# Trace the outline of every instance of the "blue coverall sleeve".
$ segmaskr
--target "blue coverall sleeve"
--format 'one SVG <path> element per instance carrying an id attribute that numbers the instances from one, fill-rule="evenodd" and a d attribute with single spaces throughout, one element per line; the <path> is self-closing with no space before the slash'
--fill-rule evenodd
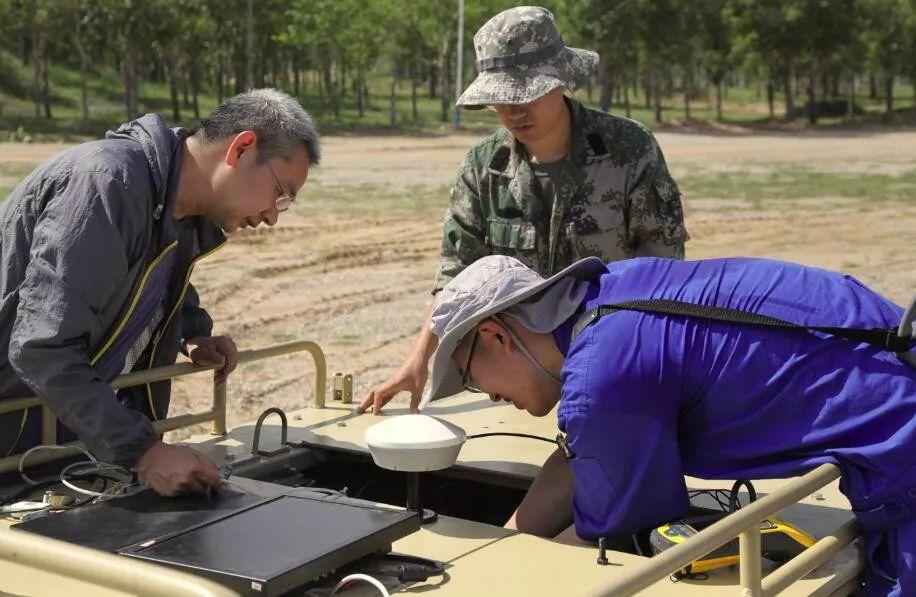
<path id="1" fill-rule="evenodd" d="M 593 540 L 599 537 L 633 533 L 685 515 L 689 505 L 678 444 L 678 416 L 673 384 L 666 384 L 662 372 L 640 364 L 639 347 L 626 354 L 613 354 L 613 364 L 605 351 L 593 350 L 597 356 L 579 371 L 573 371 L 564 379 L 563 400 L 573 406 L 561 412 L 560 423 L 574 456 L 570 460 L 574 481 L 574 518 L 577 534 L 584 539 Z"/>

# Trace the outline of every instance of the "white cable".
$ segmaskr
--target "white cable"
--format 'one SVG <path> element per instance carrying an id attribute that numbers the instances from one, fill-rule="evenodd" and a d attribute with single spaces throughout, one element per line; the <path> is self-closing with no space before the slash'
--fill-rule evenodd
<path id="1" fill-rule="evenodd" d="M 376 578 L 366 574 L 357 573 L 346 576 L 339 581 L 329 595 L 329 597 L 333 597 L 343 587 L 353 581 L 363 581 L 373 585 L 384 597 L 390 597 L 390 595 L 383 583 L 382 583 Z"/>
<path id="2" fill-rule="evenodd" d="M 81 461 L 69 464 L 60 473 L 60 482 L 69 489 L 80 494 L 103 499 L 133 495 L 137 491 L 130 491 L 130 487 L 123 484 L 128 482 L 131 476 L 129 471 L 122 466 L 100 462 L 89 452 L 83 448 L 77 446 L 75 447 L 87 457 L 88 461 Z M 119 472 L 127 475 L 128 480 L 103 492 L 98 492 L 82 488 L 69 481 L 67 477 L 67 473 L 101 473 L 104 472 Z M 25 482 L 31 485 L 39 485 L 36 481 L 32 479 L 24 472 L 26 458 L 36 451 L 44 449 L 53 450 L 69 450 L 74 446 L 44 445 L 39 445 L 31 448 L 22 454 L 18 464 L 19 474 Z M 82 466 L 87 468 L 78 471 L 72 470 Z"/>
<path id="3" fill-rule="evenodd" d="M 73 491 L 85 495 L 96 497 L 103 497 L 104 493 L 81 488 L 70 482 L 66 479 L 66 475 L 72 468 L 87 464 L 84 462 L 79 462 L 75 463 L 72 463 L 63 469 L 60 474 L 60 479 L 61 483 Z M 99 471 L 98 465 L 96 465 Z"/>
<path id="4" fill-rule="evenodd" d="M 98 462 L 90 464 L 85 462 L 76 462 L 67 466 L 61 471 L 60 478 L 61 483 L 75 492 L 101 499 L 128 497 L 146 488 L 140 483 L 132 491 L 131 474 L 127 469 L 121 466 Z M 98 492 L 78 487 L 66 479 L 67 473 L 72 474 L 84 474 L 119 473 L 125 476 L 125 479 L 117 482 L 111 487 L 102 492 Z M 84 465 L 86 469 L 76 470 L 70 470 Z"/>
<path id="5" fill-rule="evenodd" d="M 22 454 L 19 460 L 18 467 L 19 474 L 24 481 L 30 485 L 38 485 L 38 483 L 27 476 L 24 471 L 24 464 L 27 457 L 33 452 L 44 449 L 57 450 L 71 450 L 75 446 L 43 445 L 39 445 L 31 448 Z M 78 446 L 76 448 L 86 455 L 91 462 L 98 464 L 98 462 L 96 458 L 86 450 Z"/>

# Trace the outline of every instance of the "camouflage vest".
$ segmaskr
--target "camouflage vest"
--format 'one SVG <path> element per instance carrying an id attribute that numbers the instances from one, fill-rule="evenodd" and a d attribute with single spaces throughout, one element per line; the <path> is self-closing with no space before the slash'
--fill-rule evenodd
<path id="1" fill-rule="evenodd" d="M 588 109 L 575 100 L 567 99 L 572 117 L 572 146 L 568 166 L 553 184 L 557 193 L 552 201 L 545 201 L 524 148 L 503 128 L 474 147 L 465 158 L 452 191 L 444 225 L 441 262 L 434 289 L 435 293 L 466 266 L 484 255 L 501 254 L 516 257 L 546 277 L 582 258 L 594 255 L 608 262 L 638 256 L 683 258 L 686 233 L 679 189 L 669 173 L 663 155 L 651 132 L 635 121 Z"/>

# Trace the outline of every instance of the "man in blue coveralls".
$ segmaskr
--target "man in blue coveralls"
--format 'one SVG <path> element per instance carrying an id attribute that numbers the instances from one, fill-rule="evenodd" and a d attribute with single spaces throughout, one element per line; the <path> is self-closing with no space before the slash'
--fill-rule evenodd
<path id="1" fill-rule="evenodd" d="M 647 299 L 661 299 L 763 315 L 803 326 L 895 330 L 903 310 L 849 276 L 790 263 L 743 258 L 691 261 L 643 258 L 605 264 L 596 258 L 581 260 L 546 280 L 514 258 L 488 255 L 468 267 L 439 293 L 430 322 L 439 344 L 433 359 L 431 400 L 468 390 L 482 392 L 543 417 L 559 403 L 557 414 L 570 454 L 553 453 L 507 526 L 544 536 L 575 534 L 586 540 L 629 534 L 686 515 L 689 501 L 683 475 L 714 479 L 777 478 L 799 475 L 829 461 L 842 469 L 841 491 L 848 497 L 864 531 L 867 565 L 862 584 L 867 595 L 915 595 L 916 583 L 916 371 L 885 348 L 807 329 L 774 329 L 689 316 L 619 309 L 595 318 L 597 307 Z"/>

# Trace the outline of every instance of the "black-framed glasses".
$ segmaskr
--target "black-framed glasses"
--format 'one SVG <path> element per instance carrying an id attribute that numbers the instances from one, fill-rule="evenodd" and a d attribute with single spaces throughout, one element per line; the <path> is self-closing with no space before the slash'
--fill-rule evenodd
<path id="1" fill-rule="evenodd" d="M 474 393 L 483 393 L 485 392 L 476 386 L 471 378 L 470 371 L 470 367 L 478 339 L 479 334 L 479 330 L 475 329 L 474 335 L 471 342 L 470 348 L 462 374 L 462 385 L 467 392 Z"/>
<path id="2" fill-rule="evenodd" d="M 273 177 L 279 194 L 275 202 L 276 210 L 279 212 L 283 212 L 289 209 L 295 201 L 295 195 L 285 189 L 275 171 L 269 162 L 266 163 Z"/>

